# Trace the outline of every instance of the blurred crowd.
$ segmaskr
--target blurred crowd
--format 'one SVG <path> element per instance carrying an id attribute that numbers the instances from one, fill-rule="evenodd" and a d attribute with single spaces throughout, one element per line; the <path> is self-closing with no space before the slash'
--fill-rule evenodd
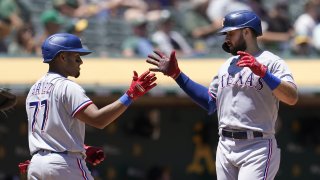
<path id="1" fill-rule="evenodd" d="M 57 32 L 68 32 L 80 36 L 87 47 L 94 50 L 96 56 L 145 57 L 156 48 L 168 54 L 174 49 L 180 57 L 189 57 L 218 56 L 224 53 L 221 48 L 223 37 L 216 36 L 215 33 L 221 26 L 224 16 L 231 11 L 246 9 L 255 11 L 262 19 L 263 36 L 259 38 L 259 43 L 266 49 L 285 55 L 312 57 L 319 55 L 320 51 L 320 0 L 272 0 L 268 1 L 258 0 L 45 0 L 0 0 L 0 53 L 4 55 L 17 56 L 41 56 L 41 45 L 45 38 Z"/>

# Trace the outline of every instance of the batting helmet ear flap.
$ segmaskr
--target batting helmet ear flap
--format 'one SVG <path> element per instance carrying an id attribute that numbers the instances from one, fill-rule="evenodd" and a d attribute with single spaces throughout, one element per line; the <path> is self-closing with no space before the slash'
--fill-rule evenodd
<path id="1" fill-rule="evenodd" d="M 230 53 L 231 52 L 229 47 L 225 41 L 222 46 L 222 49 L 228 53 Z"/>

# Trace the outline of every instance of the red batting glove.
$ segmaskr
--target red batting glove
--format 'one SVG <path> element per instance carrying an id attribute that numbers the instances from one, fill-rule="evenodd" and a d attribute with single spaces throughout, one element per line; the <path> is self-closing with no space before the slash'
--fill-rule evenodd
<path id="1" fill-rule="evenodd" d="M 30 163 L 30 160 L 26 160 L 25 162 L 22 162 L 18 164 L 19 170 L 21 174 L 23 174 L 27 173 L 27 170 Z"/>
<path id="2" fill-rule="evenodd" d="M 255 57 L 250 54 L 246 52 L 240 51 L 238 51 L 237 54 L 240 55 L 240 59 L 237 63 L 237 66 L 242 67 L 249 67 L 253 73 L 261 77 L 264 77 L 267 71 L 267 66 L 264 65 L 258 62 L 255 58 Z"/>
<path id="3" fill-rule="evenodd" d="M 158 67 L 154 68 L 149 68 L 150 71 L 158 72 L 162 72 L 163 74 L 171 77 L 174 79 L 176 79 L 182 71 L 179 69 L 177 60 L 176 56 L 176 52 L 174 51 L 171 52 L 170 58 L 169 58 L 161 52 L 159 51 L 155 51 L 153 52 L 159 56 L 157 57 L 153 55 L 148 55 L 148 59 L 145 61 L 147 62 L 156 66 Z"/>
<path id="4" fill-rule="evenodd" d="M 86 159 L 87 162 L 95 166 L 96 165 L 100 164 L 105 158 L 105 156 L 102 148 L 101 147 L 97 147 L 89 146 L 85 145 L 86 155 L 87 156 Z"/>
<path id="5" fill-rule="evenodd" d="M 151 75 L 149 70 L 148 70 L 142 74 L 142 75 L 138 77 L 138 75 L 136 71 L 133 71 L 134 75 L 133 74 L 133 79 L 129 89 L 126 92 L 130 98 L 134 100 L 141 96 L 145 94 L 150 90 L 158 84 L 154 83 L 157 78 L 156 79 L 155 73 L 151 73 Z"/>

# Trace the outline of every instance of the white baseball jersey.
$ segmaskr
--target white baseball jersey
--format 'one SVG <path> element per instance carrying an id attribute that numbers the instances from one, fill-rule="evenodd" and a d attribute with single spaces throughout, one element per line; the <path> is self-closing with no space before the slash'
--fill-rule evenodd
<path id="1" fill-rule="evenodd" d="M 41 149 L 57 152 L 61 152 L 65 151 L 72 152 L 78 152 L 85 153 L 84 146 L 85 124 L 73 116 L 79 111 L 93 102 L 85 95 L 84 89 L 74 82 L 58 74 L 49 72 L 45 75 L 32 86 L 28 94 L 26 101 L 26 109 L 28 120 L 29 136 L 28 134 L 30 153 L 32 154 Z"/>
<path id="2" fill-rule="evenodd" d="M 247 67 L 242 68 L 237 66 L 238 56 L 233 56 L 226 61 L 219 70 L 217 76 L 215 77 L 210 85 L 209 90 L 212 96 L 216 98 L 218 119 L 219 119 L 219 128 L 226 128 L 245 129 L 263 132 L 265 134 L 274 135 L 275 131 L 275 124 L 278 115 L 279 101 L 273 94 L 271 90 L 261 77 L 256 75 Z M 290 71 L 284 61 L 279 57 L 268 51 L 264 51 L 255 57 L 259 62 L 267 66 L 269 71 L 275 76 L 285 81 L 295 84 L 294 80 Z"/>

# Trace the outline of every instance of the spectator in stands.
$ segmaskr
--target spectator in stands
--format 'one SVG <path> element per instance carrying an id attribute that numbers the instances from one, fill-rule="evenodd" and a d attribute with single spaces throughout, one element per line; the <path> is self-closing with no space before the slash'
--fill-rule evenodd
<path id="1" fill-rule="evenodd" d="M 208 16 L 213 23 L 214 27 L 221 27 L 222 22 L 225 15 L 233 11 L 240 10 L 251 10 L 251 8 L 245 3 L 239 0 L 210 0 L 209 5 L 206 12 Z"/>
<path id="2" fill-rule="evenodd" d="M 125 18 L 132 28 L 132 32 L 133 34 L 131 35 L 123 41 L 122 46 L 122 55 L 125 57 L 145 57 L 150 53 L 153 51 L 154 47 L 148 36 L 148 32 L 147 27 L 148 22 L 144 15 L 142 11 L 135 9 L 131 9 L 126 12 Z"/>
<path id="3" fill-rule="evenodd" d="M 21 56 L 21 55 L 26 56 L 35 55 L 36 53 L 36 46 L 34 38 L 35 34 L 32 24 L 24 24 L 23 27 L 19 28 L 15 34 L 14 40 L 9 44 L 8 50 L 8 54 L 10 55 Z"/>
<path id="4" fill-rule="evenodd" d="M 252 10 L 254 12 L 259 16 L 262 21 L 266 20 L 268 17 L 268 12 L 264 5 L 264 2 L 266 1 L 260 0 L 247 0 L 245 1 L 246 3 Z M 283 0 L 279 0 L 281 1 Z"/>
<path id="5" fill-rule="evenodd" d="M 82 34 L 85 29 L 87 29 L 88 25 L 88 20 L 86 19 L 74 19 L 70 21 L 66 28 L 66 32 L 72 34 L 77 35 L 75 36 L 81 37 Z"/>
<path id="6" fill-rule="evenodd" d="M 175 23 L 171 15 L 170 11 L 166 10 L 161 10 L 159 16 L 159 20 L 158 18 L 156 32 L 152 33 L 151 37 L 152 41 L 155 45 L 157 47 L 163 52 L 168 55 L 170 54 L 172 50 L 175 50 L 178 55 L 184 57 L 192 56 L 193 51 L 191 46 L 189 45 L 187 41 L 183 36 L 183 35 L 173 29 L 174 23 Z"/>
<path id="7" fill-rule="evenodd" d="M 274 6 L 269 12 L 268 16 L 264 18 L 264 22 L 263 35 L 259 39 L 260 42 L 262 42 L 266 49 L 276 50 L 281 52 L 282 53 L 286 53 L 290 52 L 290 42 L 294 35 L 294 31 L 290 17 L 288 4 L 284 1 L 278 1 Z"/>
<path id="8" fill-rule="evenodd" d="M 298 43 L 302 39 L 308 39 L 303 41 L 303 46 L 300 46 L 300 42 L 299 44 L 295 43 L 293 43 L 293 47 L 292 47 L 295 53 L 306 52 L 311 52 L 313 47 L 312 40 L 311 42 L 313 32 L 315 27 L 319 20 L 320 14 L 319 15 L 320 4 L 318 0 L 308 0 L 305 4 L 304 9 L 304 13 L 299 16 L 294 23 L 295 38 Z M 304 48 L 302 49 L 308 48 L 312 48 L 308 51 L 304 50 L 299 50 L 299 48 Z M 306 46 L 305 43 L 309 43 Z"/>
<path id="9" fill-rule="evenodd" d="M 308 36 L 302 35 L 297 35 L 299 36 L 295 36 L 292 42 L 291 51 L 292 54 L 296 56 L 310 56 L 314 55 L 314 49 L 311 42 L 312 42 L 310 38 Z"/>
<path id="10" fill-rule="evenodd" d="M 146 14 L 148 10 L 148 4 L 143 0 L 108 0 L 101 4 L 102 10 L 103 8 L 107 15 L 107 19 L 114 18 L 120 19 L 124 19 L 127 11 L 131 11 L 133 9 L 137 11 L 143 12 L 143 14 Z"/>
<path id="11" fill-rule="evenodd" d="M 64 15 L 64 16 L 71 17 L 79 18 L 84 17 L 88 17 L 97 12 L 97 7 L 95 6 L 90 7 L 85 4 L 84 4 L 77 0 L 52 0 L 53 7 L 60 13 Z"/>
<path id="12" fill-rule="evenodd" d="M 29 9 L 25 4 L 23 0 L 22 2 L 15 0 L 1 0 L 0 3 L 0 53 L 7 53 L 8 49 L 8 45 L 6 41 L 6 40 L 12 32 L 22 27 L 25 21 L 26 23 L 30 22 L 30 13 Z"/>
<path id="13" fill-rule="evenodd" d="M 41 46 L 45 39 L 51 35 L 60 32 L 62 29 L 62 25 L 65 21 L 65 20 L 60 14 L 60 13 L 53 9 L 50 9 L 43 12 L 40 17 L 41 24 L 43 25 L 43 30 L 42 34 L 38 37 L 35 38 L 37 38 L 36 43 L 37 48 L 36 53 L 37 55 L 41 55 Z"/>
<path id="14" fill-rule="evenodd" d="M 209 18 L 206 13 L 206 9 L 207 9 L 209 4 L 209 0 L 190 0 L 190 9 L 186 11 L 184 22 L 184 26 L 186 29 L 189 35 L 196 39 L 199 38 L 204 38 L 213 34 L 213 33 L 218 29 L 213 27 Z"/>
<path id="15" fill-rule="evenodd" d="M 5 40 L 9 35 L 11 32 L 10 24 L 5 20 L 1 19 L 0 20 L 0 53 L 6 53 L 7 51 L 7 45 L 5 41 Z"/>
<path id="16" fill-rule="evenodd" d="M 312 0 L 308 0 L 310 1 L 307 1 L 304 7 L 304 13 L 299 16 L 294 23 L 294 28 L 296 35 L 305 35 L 311 38 L 312 32 L 317 23 L 319 19 L 319 14 L 318 10 L 320 6 L 319 5 L 318 1 Z"/>
<path id="17" fill-rule="evenodd" d="M 148 4 L 143 0 L 112 0 L 111 2 L 113 1 L 117 3 L 117 6 L 116 7 L 121 10 L 122 9 L 126 9 L 124 10 L 130 9 L 134 9 L 141 10 L 143 12 L 147 12 L 148 10 Z"/>
<path id="18" fill-rule="evenodd" d="M 158 14 L 160 10 L 161 11 L 165 9 L 170 11 L 172 14 L 172 18 L 173 18 L 175 22 L 174 27 L 180 30 L 178 31 L 181 32 L 183 31 L 183 25 L 181 20 L 184 16 L 183 9 L 181 5 L 183 1 L 179 0 L 143 0 L 147 3 L 148 7 L 148 17 L 151 17 L 150 21 L 154 21 L 155 20 L 151 18 L 153 17 L 158 18 Z"/>
<path id="19" fill-rule="evenodd" d="M 20 27 L 24 24 L 24 20 L 30 20 L 28 19 L 23 19 L 22 15 L 21 17 L 21 12 L 24 11 L 24 12 L 27 11 L 27 8 L 22 6 L 21 2 L 20 5 L 18 2 L 20 1 L 12 0 L 1 0 L 0 3 L 0 19 L 1 19 L 9 23 L 12 29 L 16 29 Z"/>
<path id="20" fill-rule="evenodd" d="M 62 14 L 69 17 L 78 18 L 87 18 L 99 15 L 104 14 L 105 18 L 111 17 L 120 15 L 118 13 L 122 14 L 119 16 L 122 16 L 125 9 L 134 8 L 141 10 L 145 12 L 147 11 L 148 7 L 146 3 L 142 0 L 113 0 L 101 1 L 91 2 L 75 0 L 53 0 L 53 6 Z"/>
<path id="21" fill-rule="evenodd" d="M 216 31 L 218 28 L 214 26 L 207 15 L 206 10 L 207 9 L 209 4 L 209 0 L 190 0 L 190 8 L 186 10 L 186 12 L 183 21 L 184 28 L 186 31 L 186 37 L 190 37 L 189 43 L 190 42 L 192 42 L 193 49 L 194 49 L 196 53 L 206 53 L 208 44 L 207 40 L 208 41 Z"/>

